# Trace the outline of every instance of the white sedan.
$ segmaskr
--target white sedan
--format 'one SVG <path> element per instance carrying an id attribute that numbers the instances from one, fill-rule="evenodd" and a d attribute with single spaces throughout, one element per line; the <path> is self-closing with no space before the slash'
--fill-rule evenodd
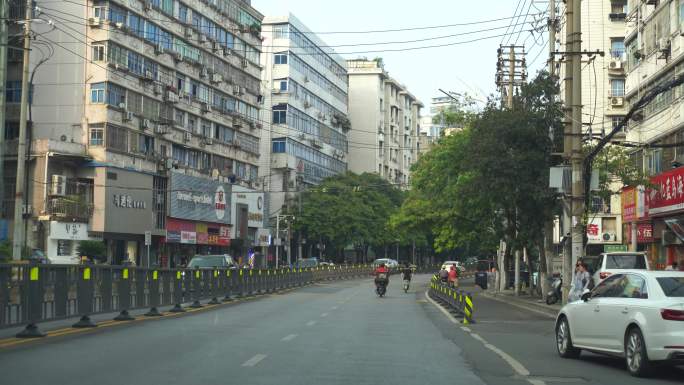
<path id="1" fill-rule="evenodd" d="M 648 374 L 655 361 L 676 364 L 684 364 L 684 272 L 662 271 L 636 271 L 613 274 L 603 281 L 578 301 L 570 303 L 562 308 L 557 318 L 555 332 L 557 349 L 560 356 L 566 358 L 577 358 L 582 350 L 618 356 L 625 359 L 628 371 L 634 376 L 644 376 Z"/>

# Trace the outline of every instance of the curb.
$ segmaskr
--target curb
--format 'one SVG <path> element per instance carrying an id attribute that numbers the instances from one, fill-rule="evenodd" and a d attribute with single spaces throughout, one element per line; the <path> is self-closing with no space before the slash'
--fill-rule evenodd
<path id="1" fill-rule="evenodd" d="M 534 304 L 527 301 L 521 300 L 514 297 L 491 294 L 484 292 L 477 293 L 486 298 L 511 305 L 519 308 L 525 310 L 539 314 L 547 317 L 552 319 L 556 318 L 558 314 L 558 310 L 552 308 Z"/>

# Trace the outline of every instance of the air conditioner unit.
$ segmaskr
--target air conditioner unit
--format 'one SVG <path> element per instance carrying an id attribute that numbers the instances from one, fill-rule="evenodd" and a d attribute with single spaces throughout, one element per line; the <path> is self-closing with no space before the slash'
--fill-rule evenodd
<path id="1" fill-rule="evenodd" d="M 92 17 L 88 19 L 88 24 L 92 27 L 101 27 L 102 25 L 102 19 L 99 17 Z"/>
<path id="2" fill-rule="evenodd" d="M 207 145 L 212 145 L 213 143 L 213 138 L 207 137 L 206 139 L 205 137 L 204 143 Z"/>
<path id="3" fill-rule="evenodd" d="M 201 105 L 202 112 L 211 112 L 211 105 L 207 102 L 203 102 Z"/>
<path id="4" fill-rule="evenodd" d="M 141 128 L 145 129 L 149 129 L 151 125 L 151 121 L 148 119 L 142 119 L 141 122 Z"/>
<path id="5" fill-rule="evenodd" d="M 212 83 L 219 83 L 223 82 L 223 76 L 220 74 L 215 74 L 217 73 L 213 74 L 211 79 Z"/>
<path id="6" fill-rule="evenodd" d="M 234 119 L 233 124 L 233 128 L 242 128 L 242 122 L 238 119 Z"/>
<path id="7" fill-rule="evenodd" d="M 181 53 L 174 51 L 173 50 L 173 54 L 172 54 L 175 61 L 180 62 L 184 61 L 183 60 L 183 57 Z"/>
<path id="8" fill-rule="evenodd" d="M 248 65 L 248 60 L 246 58 L 242 58 L 241 60 L 241 64 L 243 68 L 246 68 Z"/>
<path id="9" fill-rule="evenodd" d="M 616 107 L 622 107 L 624 104 L 624 97 L 612 97 L 611 100 L 611 106 Z"/>
<path id="10" fill-rule="evenodd" d="M 124 110 L 126 109 L 126 104 L 122 102 L 123 103 L 120 103 L 118 104 L 118 108 Z"/>
<path id="11" fill-rule="evenodd" d="M 662 51 L 666 51 L 670 49 L 670 43 L 669 39 L 665 38 L 661 38 L 657 40 L 656 45 L 657 50 Z"/>
<path id="12" fill-rule="evenodd" d="M 153 90 L 156 96 L 162 94 L 163 90 L 163 88 L 161 84 L 155 83 L 157 84 L 154 84 Z"/>
<path id="13" fill-rule="evenodd" d="M 307 84 L 310 80 L 308 76 L 305 76 L 304 78 L 304 82 L 307 82 Z"/>
<path id="14" fill-rule="evenodd" d="M 250 129 L 253 130 L 256 128 L 256 123 L 252 121 L 250 121 L 249 124 Z"/>
<path id="15" fill-rule="evenodd" d="M 192 137 L 192 133 L 188 132 L 185 132 L 183 138 L 185 142 L 187 142 L 191 141 Z"/>
<path id="16" fill-rule="evenodd" d="M 177 103 L 179 99 L 179 97 L 175 92 L 171 91 L 167 91 L 165 97 L 165 99 L 169 102 L 173 103 Z"/>
<path id="17" fill-rule="evenodd" d="M 207 36 L 203 34 L 200 34 L 199 37 L 199 42 L 201 43 L 205 43 L 209 40 L 207 40 Z"/>
<path id="18" fill-rule="evenodd" d="M 124 28 L 125 30 L 125 24 L 122 22 L 118 22 L 114 23 L 115 28 L 123 30 Z"/>
<path id="19" fill-rule="evenodd" d="M 311 142 L 312 146 L 319 148 L 323 147 L 322 146 L 322 144 L 319 140 L 315 139 L 311 139 Z"/>
<path id="20" fill-rule="evenodd" d="M 663 230 L 661 239 L 662 243 L 663 246 L 672 245 L 679 245 L 684 244 L 684 242 L 673 232 L 669 230 Z"/>
<path id="21" fill-rule="evenodd" d="M 153 80 L 154 78 L 154 73 L 150 70 L 146 70 L 144 74 L 144 78 L 148 80 Z"/>
<path id="22" fill-rule="evenodd" d="M 617 238 L 615 233 L 606 232 L 602 234 L 602 240 L 605 242 L 612 242 L 616 241 Z"/>
<path id="23" fill-rule="evenodd" d="M 206 78 L 208 76 L 208 72 L 206 68 L 202 68 L 200 71 L 200 74 L 199 74 L 201 78 Z"/>
<path id="24" fill-rule="evenodd" d="M 52 196 L 66 196 L 66 187 L 67 177 L 63 175 L 52 175 L 52 180 L 51 187 L 50 191 Z"/>
<path id="25" fill-rule="evenodd" d="M 239 95 L 243 95 L 245 94 L 247 90 L 246 87 L 240 87 L 239 94 Z"/>
<path id="26" fill-rule="evenodd" d="M 240 95 L 240 86 L 236 85 L 234 85 L 233 88 L 233 94 L 238 95 Z"/>
<path id="27" fill-rule="evenodd" d="M 194 37 L 194 30 L 190 27 L 186 27 L 185 29 L 185 33 L 184 33 L 186 38 L 193 39 Z"/>
<path id="28" fill-rule="evenodd" d="M 283 91 L 279 88 L 273 88 L 272 93 L 275 94 L 281 94 Z"/>
<path id="29" fill-rule="evenodd" d="M 162 44 L 158 44 L 156 45 L 155 46 L 155 54 L 163 54 L 165 51 L 164 46 Z"/>
<path id="30" fill-rule="evenodd" d="M 145 0 L 144 3 L 144 7 L 145 11 L 150 11 L 152 8 L 152 2 L 149 0 Z"/>
<path id="31" fill-rule="evenodd" d="M 307 109 L 311 107 L 311 103 L 309 101 L 305 101 L 304 104 L 304 108 L 308 108 Z"/>
<path id="32" fill-rule="evenodd" d="M 619 59 L 612 59 L 609 65 L 610 69 L 622 69 L 622 61 Z"/>
<path id="33" fill-rule="evenodd" d="M 132 121 L 134 116 L 133 112 L 129 111 L 124 111 L 123 116 L 123 121 Z"/>
<path id="34" fill-rule="evenodd" d="M 263 128 L 263 124 L 261 123 L 256 123 L 256 127 L 257 129 L 261 129 Z"/>
<path id="35" fill-rule="evenodd" d="M 159 126 L 155 127 L 155 133 L 160 134 L 166 134 L 168 133 L 168 129 L 167 126 L 163 125 L 157 125 Z"/>
<path id="36" fill-rule="evenodd" d="M 22 210 L 22 214 L 25 215 L 31 215 L 33 212 L 33 206 L 31 205 L 23 205 Z"/>
<path id="37" fill-rule="evenodd" d="M 226 58 L 227 57 L 232 55 L 232 50 L 228 48 L 225 48 L 223 52 L 223 54 Z"/>

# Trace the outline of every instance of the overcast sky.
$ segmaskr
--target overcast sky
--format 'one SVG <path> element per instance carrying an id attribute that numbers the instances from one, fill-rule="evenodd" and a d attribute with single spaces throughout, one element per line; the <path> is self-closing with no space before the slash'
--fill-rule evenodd
<path id="1" fill-rule="evenodd" d="M 475 42 L 444 47 L 397 52 L 357 53 L 352 52 L 385 49 L 402 49 L 427 45 L 448 44 L 491 36 L 504 35 L 511 20 L 505 20 L 463 26 L 385 33 L 341 34 L 319 34 L 321 38 L 330 45 L 404 41 L 445 36 L 489 29 L 493 30 L 426 41 L 391 45 L 339 47 L 334 49 L 346 58 L 365 56 L 369 58 L 382 57 L 387 71 L 402 83 L 428 107 L 430 98 L 441 95 L 439 88 L 460 93 L 465 92 L 483 99 L 488 95 L 495 92 L 494 76 L 496 68 L 496 51 L 503 38 L 505 44 L 508 37 L 496 37 Z M 314 32 L 379 30 L 469 23 L 509 17 L 515 15 L 517 0 L 483 0 L 474 2 L 447 0 L 400 1 L 394 0 L 356 0 L 334 1 L 310 0 L 252 0 L 252 5 L 266 16 L 286 15 L 291 12 Z M 509 44 L 518 39 L 518 45 L 525 43 L 528 63 L 533 60 L 546 42 L 547 32 L 530 34 L 531 24 L 523 25 L 524 16 L 517 19 L 516 32 L 511 36 Z M 536 0 L 522 0 L 525 9 L 522 13 L 538 14 L 546 10 L 548 3 Z M 534 73 L 544 63 L 546 54 L 542 53 L 531 67 L 530 74 Z M 535 16 L 528 16 L 527 22 L 531 22 Z M 522 27 L 526 30 L 518 34 Z"/>

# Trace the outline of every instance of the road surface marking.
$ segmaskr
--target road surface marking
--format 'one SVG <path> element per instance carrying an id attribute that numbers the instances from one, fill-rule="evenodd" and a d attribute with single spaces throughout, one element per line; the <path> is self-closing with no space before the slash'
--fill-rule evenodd
<path id="1" fill-rule="evenodd" d="M 267 355 L 261 354 L 257 354 L 242 364 L 243 367 L 253 367 L 257 365 L 260 362 L 267 357 Z"/>
<path id="2" fill-rule="evenodd" d="M 321 317 L 326 317 L 330 314 L 326 312 L 327 313 L 323 313 L 322 312 Z"/>
<path id="3" fill-rule="evenodd" d="M 338 306 L 334 306 L 330 309 L 333 310 L 337 310 L 338 308 Z"/>
<path id="4" fill-rule="evenodd" d="M 491 344 L 479 335 L 475 333 L 473 333 L 471 329 L 462 326 L 461 329 L 480 342 L 488 349 L 499 355 L 518 375 L 525 377 L 526 380 L 533 385 L 547 385 L 543 380 L 529 378 L 530 372 L 520 362 L 502 350 Z M 425 292 L 425 298 L 436 307 L 454 323 L 460 325 L 460 322 L 451 314 L 445 309 L 437 303 Z"/>
<path id="5" fill-rule="evenodd" d="M 297 337 L 299 335 L 295 334 L 291 334 L 281 339 L 281 341 L 290 341 Z"/>
<path id="6" fill-rule="evenodd" d="M 307 321 L 306 326 L 312 326 L 316 324 L 316 321 L 313 320 L 308 322 Z"/>

